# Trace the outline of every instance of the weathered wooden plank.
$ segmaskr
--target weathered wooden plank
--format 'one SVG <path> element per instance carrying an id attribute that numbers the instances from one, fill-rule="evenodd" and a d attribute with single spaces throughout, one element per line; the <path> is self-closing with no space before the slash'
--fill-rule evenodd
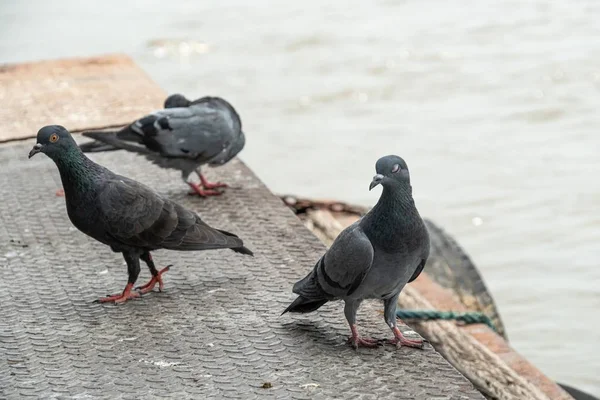
<path id="1" fill-rule="evenodd" d="M 40 127 L 50 124 L 61 124 L 73 131 L 119 125 L 123 125 L 155 109 L 161 108 L 166 93 L 159 87 L 127 56 L 118 54 L 99 57 L 66 59 L 0 66 L 0 119 L 4 128 L 0 131 L 0 142 L 34 137 Z"/>

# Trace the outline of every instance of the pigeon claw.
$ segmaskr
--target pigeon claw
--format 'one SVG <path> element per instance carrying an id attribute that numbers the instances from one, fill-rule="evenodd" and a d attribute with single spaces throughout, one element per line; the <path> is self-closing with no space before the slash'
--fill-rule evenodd
<path id="1" fill-rule="evenodd" d="M 396 326 L 393 330 L 395 337 L 387 342 L 398 347 L 404 346 L 422 349 L 424 346 L 424 340 L 418 339 L 409 339 L 405 337 L 399 329 Z"/>
<path id="2" fill-rule="evenodd" d="M 202 185 L 206 189 L 223 188 L 227 188 L 229 187 L 228 184 L 220 182 L 216 182 L 210 183 L 212 182 L 208 182 Z"/>
<path id="3" fill-rule="evenodd" d="M 151 292 L 154 288 L 158 282 L 159 288 L 159 292 L 162 292 L 164 286 L 162 278 L 162 274 L 168 271 L 172 265 L 168 265 L 168 266 L 159 271 L 156 275 L 151 278 L 149 282 L 144 285 L 134 288 L 141 294 L 145 294 Z"/>
<path id="4" fill-rule="evenodd" d="M 192 188 L 193 191 L 189 194 L 193 195 L 195 194 L 202 197 L 213 196 L 218 196 L 223 194 L 223 192 L 215 190 L 209 189 L 204 189 L 202 188 L 198 185 L 194 183 L 188 181 L 188 185 Z"/>
<path id="5" fill-rule="evenodd" d="M 64 189 L 60 189 L 56 191 L 55 195 L 58 197 L 64 197 L 65 195 Z"/>
<path id="6" fill-rule="evenodd" d="M 348 343 L 356 350 L 360 347 L 370 348 L 374 348 L 378 347 L 382 344 L 381 340 L 373 338 L 357 337 L 351 337 L 348 339 Z"/>
<path id="7" fill-rule="evenodd" d="M 381 340 L 370 338 L 361 337 L 358 333 L 357 328 L 355 324 L 351 324 L 350 327 L 352 335 L 348 338 L 348 342 L 356 351 L 360 347 L 373 348 L 377 347 L 381 345 Z"/>
<path id="8" fill-rule="evenodd" d="M 97 302 L 102 303 L 112 302 L 116 304 L 121 304 L 131 299 L 141 297 L 141 294 L 138 292 L 132 292 L 133 283 L 128 283 L 124 290 L 121 294 L 112 295 L 102 298 L 98 299 Z"/>
<path id="9" fill-rule="evenodd" d="M 206 189 L 225 188 L 229 187 L 228 186 L 227 184 L 220 182 L 210 182 L 202 175 L 204 174 L 199 174 L 199 175 L 201 182 L 201 186 Z"/>

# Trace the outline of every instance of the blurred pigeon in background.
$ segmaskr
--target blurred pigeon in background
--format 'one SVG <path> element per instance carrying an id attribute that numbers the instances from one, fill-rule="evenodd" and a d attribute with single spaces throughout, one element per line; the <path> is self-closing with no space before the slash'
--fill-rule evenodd
<path id="1" fill-rule="evenodd" d="M 308 313 L 316 310 L 329 301 L 342 299 L 345 303 L 345 315 L 351 330 L 350 342 L 354 348 L 378 346 L 379 340 L 361 337 L 356 329 L 356 315 L 361 302 L 366 299 L 381 299 L 384 303 L 384 320 L 394 333 L 393 344 L 422 348 L 423 340 L 406 339 L 396 325 L 396 306 L 399 295 L 405 285 L 418 277 L 427 261 L 430 246 L 428 232 L 414 204 L 408 169 L 404 159 L 391 155 L 379 159 L 376 164 L 376 174 L 370 185 L 369 190 L 380 184 L 384 187 L 383 192 L 377 204 L 363 217 L 340 233 L 332 245 L 307 276 L 294 285 L 293 292 L 299 295 L 284 312 Z"/>
<path id="2" fill-rule="evenodd" d="M 210 183 L 201 172 L 200 167 L 205 164 L 213 167 L 223 165 L 237 155 L 245 146 L 245 136 L 242 131 L 241 120 L 235 109 L 224 99 L 217 97 L 203 97 L 191 102 L 179 93 L 168 97 L 165 101 L 165 108 L 154 112 L 117 131 L 96 131 L 84 132 L 83 135 L 97 140 L 80 146 L 84 152 L 96 152 L 122 149 L 144 155 L 147 159 L 161 167 L 180 170 L 183 181 L 192 188 L 193 192 L 201 196 L 219 195 L 223 192 L 214 189 L 228 187 L 223 183 Z M 195 171 L 200 179 L 200 184 L 189 181 L 189 175 Z"/>
<path id="3" fill-rule="evenodd" d="M 190 251 L 227 248 L 239 253 L 252 255 L 251 251 L 243 246 L 242 240 L 234 234 L 213 228 L 203 222 L 197 214 L 162 196 L 138 182 L 116 174 L 92 161 L 84 155 L 68 131 L 62 126 L 45 126 L 37 133 L 37 143 L 29 153 L 29 158 L 40 152 L 44 153 L 54 161 L 59 170 L 64 190 L 68 215 L 72 223 L 82 232 L 108 246 L 115 252 L 121 252 L 127 264 L 129 279 L 124 291 L 119 294 L 100 299 L 100 302 L 110 302 L 121 303 L 151 291 L 157 283 L 161 291 L 163 287 L 162 274 L 169 269 L 157 270 L 149 252 L 160 249 Z M 153 276 L 148 283 L 138 288 L 139 292 L 131 291 L 140 271 L 140 259 L 146 263 Z"/>

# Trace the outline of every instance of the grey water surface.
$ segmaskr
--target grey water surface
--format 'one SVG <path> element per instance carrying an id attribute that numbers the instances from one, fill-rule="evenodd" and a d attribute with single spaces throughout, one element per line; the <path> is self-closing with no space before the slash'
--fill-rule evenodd
<path id="1" fill-rule="evenodd" d="M 354 2 L 190 1 L 105 1 L 100 3 L 66 0 L 60 2 L 1 0 L 0 5 L 0 59 L 2 63 L 120 52 L 128 53 L 168 92 L 181 92 L 189 96 L 219 95 L 232 102 L 241 114 L 248 142 L 241 156 L 273 191 L 373 205 L 380 193 L 367 191 L 377 158 L 394 152 L 406 159 L 410 169 L 418 209 L 453 234 L 478 265 L 499 306 L 513 346 L 552 378 L 600 395 L 600 155 L 600 3 L 596 0 L 513 1 L 509 0 L 420 1 L 414 0 Z"/>

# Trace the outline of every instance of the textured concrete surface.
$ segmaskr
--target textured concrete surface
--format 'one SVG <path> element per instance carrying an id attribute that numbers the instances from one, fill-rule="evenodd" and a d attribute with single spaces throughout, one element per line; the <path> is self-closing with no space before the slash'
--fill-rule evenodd
<path id="1" fill-rule="evenodd" d="M 291 285 L 308 271 L 325 248 L 280 201 L 239 160 L 217 170 L 207 170 L 209 178 L 225 180 L 233 185 L 221 198 L 200 199 L 189 195 L 177 172 L 160 170 L 134 155 L 121 152 L 95 155 L 94 159 L 117 172 L 142 181 L 199 212 L 209 224 L 239 234 L 256 255 L 253 259 L 225 250 L 201 252 L 154 252 L 157 265 L 175 264 L 165 278 L 166 292 L 155 292 L 120 306 L 92 303 L 99 296 L 121 291 L 126 282 L 126 269 L 122 257 L 77 231 L 68 220 L 63 199 L 54 195 L 61 183 L 54 164 L 43 154 L 26 160 L 33 141 L 0 146 L 0 308 L 0 399 L 37 398 L 179 398 L 238 398 L 483 399 L 470 383 L 429 346 L 422 350 L 386 346 L 374 350 L 360 349 L 357 353 L 345 344 L 348 332 L 340 302 L 327 304 L 318 312 L 301 316 L 279 315 L 292 298 Z M 379 303 L 365 304 L 358 316 L 363 333 L 381 337 L 391 336 L 379 313 Z M 144 269 L 138 282 L 144 283 L 149 274 Z"/>
<path id="2" fill-rule="evenodd" d="M 34 137 L 40 127 L 53 123 L 64 125 L 71 131 L 126 124 L 156 109 L 161 108 L 166 95 L 130 58 L 124 55 L 111 55 L 99 57 L 56 60 L 10 65 L 0 65 L 0 101 L 3 105 L 0 109 L 0 118 L 3 122 L 0 132 L 0 141 L 4 141 Z"/>

